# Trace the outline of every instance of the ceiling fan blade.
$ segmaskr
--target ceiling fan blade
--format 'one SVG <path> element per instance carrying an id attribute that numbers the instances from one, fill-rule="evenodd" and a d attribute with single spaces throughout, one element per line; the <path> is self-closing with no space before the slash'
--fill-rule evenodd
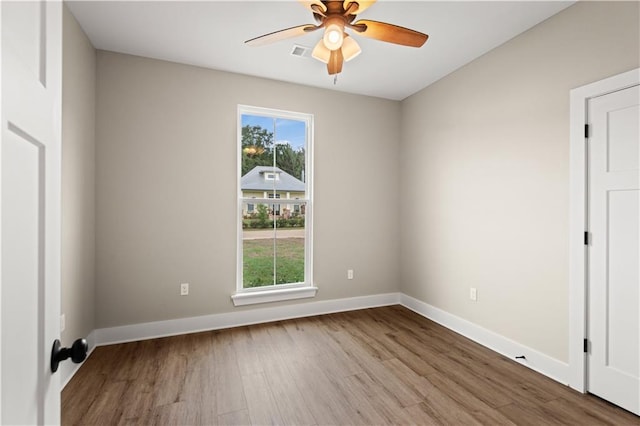
<path id="1" fill-rule="evenodd" d="M 355 33 L 365 37 L 396 44 L 413 47 L 420 47 L 428 40 L 428 35 L 424 34 L 420 32 L 399 26 L 382 22 L 367 20 L 359 20 L 351 26 L 356 30 Z M 367 28 L 363 31 L 359 31 L 357 27 L 364 24 Z"/>
<path id="2" fill-rule="evenodd" d="M 315 0 L 298 0 L 303 6 L 312 12 L 316 12 L 312 6 L 318 6 L 325 13 L 327 9 L 325 5 L 319 0 L 313 1 Z"/>
<path id="3" fill-rule="evenodd" d="M 245 44 L 252 46 L 260 46 L 275 42 L 286 39 L 304 35 L 321 27 L 318 26 L 307 24 L 276 31 L 245 41 Z"/>
<path id="4" fill-rule="evenodd" d="M 367 9 L 377 1 L 375 0 L 344 0 L 343 4 L 345 5 L 343 6 L 345 11 L 349 9 L 349 5 L 352 3 L 357 3 L 358 7 L 353 12 L 353 14 L 358 14 L 363 12 L 363 11 Z"/>
<path id="5" fill-rule="evenodd" d="M 331 55 L 327 64 L 328 74 L 331 75 L 337 74 L 341 72 L 344 60 L 341 48 L 336 50 L 331 51 Z"/>

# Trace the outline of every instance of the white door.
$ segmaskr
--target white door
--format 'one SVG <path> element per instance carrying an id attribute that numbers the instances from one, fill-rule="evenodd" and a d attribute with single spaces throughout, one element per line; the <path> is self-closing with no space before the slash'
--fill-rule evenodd
<path id="1" fill-rule="evenodd" d="M 640 237 L 640 86 L 635 86 L 589 100 L 588 117 L 590 132 L 588 143 L 589 155 L 589 228 L 590 232 L 588 294 L 589 303 L 588 332 L 590 343 L 587 386 L 589 391 L 630 411 L 640 415 L 640 256 L 639 243 Z"/>
<path id="2" fill-rule="evenodd" d="M 60 284 L 60 170 L 61 140 L 61 46 L 62 2 L 13 2 L 1 1 L 1 87 L 2 91 L 0 164 L 1 308 L 1 344 L 0 359 L 1 424 L 51 424 L 60 422 L 60 374 L 51 374 L 50 355 L 54 339 L 59 338 Z"/>

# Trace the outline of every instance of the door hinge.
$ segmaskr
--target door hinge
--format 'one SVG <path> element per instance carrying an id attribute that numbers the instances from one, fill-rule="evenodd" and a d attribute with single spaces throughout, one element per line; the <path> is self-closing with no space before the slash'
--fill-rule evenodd
<path id="1" fill-rule="evenodd" d="M 588 340 L 586 337 L 583 341 L 583 351 L 584 353 L 588 353 Z"/>
<path id="2" fill-rule="evenodd" d="M 589 130 L 590 128 L 589 124 L 585 124 L 584 129 L 584 136 L 585 138 L 589 138 Z"/>
<path id="3" fill-rule="evenodd" d="M 586 230 L 584 233 L 584 245 L 588 246 L 590 241 L 589 234 L 588 230 L 587 232 Z"/>

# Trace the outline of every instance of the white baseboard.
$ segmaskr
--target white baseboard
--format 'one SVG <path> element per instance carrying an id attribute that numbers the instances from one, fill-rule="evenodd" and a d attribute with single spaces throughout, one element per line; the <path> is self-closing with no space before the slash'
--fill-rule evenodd
<path id="1" fill-rule="evenodd" d="M 523 345 L 473 323 L 442 310 L 405 294 L 401 294 L 400 303 L 407 308 L 437 323 L 482 345 L 506 357 L 516 361 L 527 367 L 563 384 L 568 385 L 569 365 L 547 355 Z M 526 360 L 514 359 L 519 355 L 525 355 Z"/>
<path id="2" fill-rule="evenodd" d="M 283 306 L 242 310 L 226 313 L 146 323 L 99 329 L 95 330 L 97 346 L 143 340 L 197 332 L 214 330 L 282 320 L 339 312 L 398 304 L 400 303 L 400 293 L 390 293 L 385 294 L 294 304 Z"/>
<path id="3" fill-rule="evenodd" d="M 98 329 L 91 332 L 87 338 L 90 352 L 97 346 L 135 341 L 256 324 L 261 323 L 376 307 L 400 304 L 413 311 L 496 352 L 515 360 L 516 355 L 524 355 L 526 360 L 516 360 L 527 367 L 563 384 L 568 384 L 569 365 L 480 326 L 407 295 L 400 293 L 385 294 L 312 302 L 295 304 L 283 306 L 234 311 L 229 313 L 218 314 Z M 61 369 L 63 389 L 78 369 L 79 364 L 63 363 Z"/>
<path id="4" fill-rule="evenodd" d="M 68 360 L 59 364 L 59 371 L 61 375 L 61 390 L 65 387 L 78 370 L 82 364 L 76 364 Z M 95 330 L 90 332 L 86 339 L 88 344 L 88 348 L 87 359 L 91 354 L 96 346 L 95 337 Z"/>

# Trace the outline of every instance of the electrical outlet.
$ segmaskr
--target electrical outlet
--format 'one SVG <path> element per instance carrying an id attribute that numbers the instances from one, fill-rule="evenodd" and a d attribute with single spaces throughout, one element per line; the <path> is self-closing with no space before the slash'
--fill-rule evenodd
<path id="1" fill-rule="evenodd" d="M 62 332 L 65 330 L 66 326 L 66 321 L 65 314 L 61 314 L 60 319 L 60 332 Z"/>
<path id="2" fill-rule="evenodd" d="M 477 301 L 477 289 L 475 288 L 470 288 L 469 298 L 473 301 Z"/>
<path id="3" fill-rule="evenodd" d="M 354 273 L 353 269 L 348 269 L 347 272 L 347 279 L 352 280 L 354 277 Z"/>
<path id="4" fill-rule="evenodd" d="M 185 296 L 189 294 L 189 284 L 187 283 L 184 283 L 180 284 L 180 294 L 181 296 Z"/>

